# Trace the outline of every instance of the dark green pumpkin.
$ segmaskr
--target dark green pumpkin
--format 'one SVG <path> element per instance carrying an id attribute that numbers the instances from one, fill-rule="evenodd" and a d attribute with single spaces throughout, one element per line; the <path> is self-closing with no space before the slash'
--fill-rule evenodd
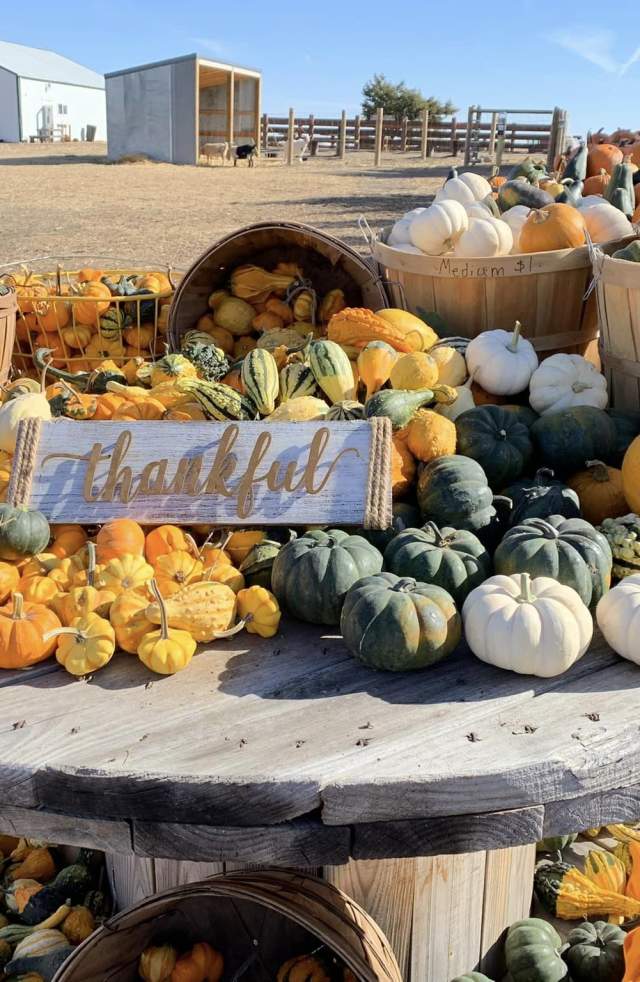
<path id="1" fill-rule="evenodd" d="M 384 568 L 399 576 L 410 577 L 422 582 L 434 584 L 441 587 L 451 594 L 457 605 L 461 606 L 469 592 L 491 575 L 492 567 L 491 559 L 483 544 L 472 532 L 445 527 L 441 529 L 433 522 L 429 522 L 422 528 L 411 528 L 398 534 L 387 547 L 384 554 Z"/>
<path id="2" fill-rule="evenodd" d="M 568 179 L 584 181 L 587 174 L 587 167 L 588 149 L 586 144 L 581 144 L 568 161 L 562 174 L 562 179 Z"/>
<path id="3" fill-rule="evenodd" d="M 635 211 L 635 196 L 633 180 L 633 171 L 630 164 L 623 162 L 614 167 L 611 177 L 604 190 L 604 198 L 624 213 L 630 219 Z"/>
<path id="4" fill-rule="evenodd" d="M 509 404 L 505 404 L 501 406 L 502 410 L 512 413 L 521 422 L 530 427 L 535 423 L 539 416 L 529 405 Z"/>
<path id="5" fill-rule="evenodd" d="M 614 424 L 616 437 L 614 452 L 609 457 L 607 461 L 615 466 L 619 466 L 629 446 L 636 436 L 640 435 L 640 411 L 608 409 L 607 413 Z"/>
<path id="6" fill-rule="evenodd" d="M 625 247 L 613 253 L 613 258 L 633 262 L 640 263 L 640 239 L 635 239 Z"/>
<path id="7" fill-rule="evenodd" d="M 347 594 L 342 611 L 341 628 L 345 643 L 353 655 L 369 667 L 389 671 L 406 671 L 428 667 L 449 655 L 459 643 L 461 635 L 461 619 L 451 595 L 438 586 L 418 582 L 413 578 L 399 577 L 388 571 L 359 580 Z"/>
<path id="8" fill-rule="evenodd" d="M 515 179 L 507 182 L 498 189 L 498 206 L 501 212 L 505 211 L 516 205 L 523 205 L 530 208 L 539 209 L 554 202 L 553 197 L 545 191 L 525 181 Z"/>
<path id="9" fill-rule="evenodd" d="M 332 625 L 338 624 L 345 595 L 357 580 L 382 571 L 382 554 L 362 536 L 348 534 L 342 530 L 332 529 L 327 531 L 313 530 L 286 544 L 275 557 L 271 574 L 272 588 L 279 602 L 293 617 L 312 623 Z"/>
<path id="10" fill-rule="evenodd" d="M 526 157 L 525 159 L 512 167 L 508 173 L 508 180 L 513 181 L 524 177 L 530 184 L 535 185 L 547 176 L 546 164 L 541 160 L 535 160 L 530 157 Z"/>
<path id="11" fill-rule="evenodd" d="M 17 560 L 43 551 L 49 543 L 50 537 L 50 528 L 47 520 L 41 512 L 20 507 L 15 507 L 5 502 L 0 504 L 0 559 L 8 561 Z"/>
<path id="12" fill-rule="evenodd" d="M 495 573 L 508 575 L 527 572 L 533 578 L 540 576 L 550 577 L 576 590 L 585 604 L 593 608 L 610 587 L 612 566 L 612 556 L 609 544 L 604 535 L 587 522 L 578 518 L 566 519 L 561 516 L 550 516 L 548 520 L 538 519 L 529 519 L 507 531 L 494 556 Z"/>
<path id="13" fill-rule="evenodd" d="M 561 515 L 567 518 L 579 518 L 581 514 L 579 497 L 575 492 L 554 478 L 553 471 L 547 468 L 540 468 L 534 478 L 517 481 L 503 490 L 502 494 L 511 499 L 513 506 L 509 519 L 509 525 L 514 526 L 529 518 L 547 518 L 551 515 Z"/>
<path id="14" fill-rule="evenodd" d="M 490 524 L 496 512 L 493 506 L 493 495 L 482 467 L 474 460 L 458 453 L 431 461 L 421 469 L 417 486 L 417 501 L 424 520 L 433 520 L 437 524 L 475 532 Z"/>
<path id="15" fill-rule="evenodd" d="M 533 447 L 528 427 L 513 414 L 495 405 L 482 405 L 465 412 L 456 418 L 457 448 L 458 452 L 475 460 L 482 466 L 490 486 L 497 489 L 503 487 L 520 477 L 527 467 L 533 455 Z"/>
<path id="16" fill-rule="evenodd" d="M 392 525 L 386 529 L 380 530 L 366 529 L 359 532 L 383 554 L 388 545 L 397 534 L 408 528 L 417 528 L 421 522 L 419 509 L 414 505 L 404 502 L 394 502 L 392 508 Z"/>
<path id="17" fill-rule="evenodd" d="M 560 936 L 550 923 L 538 918 L 528 918 L 512 924 L 508 930 L 504 949 L 506 966 L 514 982 L 560 982 L 569 977 L 568 968 L 560 954 L 562 943 Z"/>
<path id="18" fill-rule="evenodd" d="M 390 419 L 394 430 L 401 429 L 408 425 L 421 407 L 433 401 L 435 395 L 431 389 L 412 390 L 390 389 L 384 389 L 377 392 L 366 401 L 364 408 L 364 414 L 366 418 L 381 417 L 385 416 Z"/>
<path id="19" fill-rule="evenodd" d="M 560 852 L 574 842 L 577 838 L 577 833 L 560 836 L 547 837 L 539 841 L 536 845 L 537 852 Z"/>
<path id="20" fill-rule="evenodd" d="M 457 976 L 452 982 L 493 982 L 488 977 L 481 973 L 473 971 L 461 976 Z"/>
<path id="21" fill-rule="evenodd" d="M 272 568 L 276 557 L 283 547 L 283 543 L 270 539 L 264 539 L 252 548 L 240 565 L 239 569 L 245 579 L 246 587 L 256 586 L 256 585 L 271 589 Z"/>
<path id="22" fill-rule="evenodd" d="M 615 449 L 617 440 L 614 423 L 606 411 L 592 407 L 585 406 L 572 408 L 542 416 L 532 426 L 530 430 L 540 465 L 552 468 L 558 474 L 570 474 L 583 469 L 587 460 L 608 460 Z"/>
<path id="23" fill-rule="evenodd" d="M 579 179 L 563 178 L 561 182 L 563 185 L 563 190 L 555 199 L 556 203 L 568 204 L 577 208 L 582 197 L 584 185 L 583 180 Z"/>
<path id="24" fill-rule="evenodd" d="M 591 922 L 585 921 L 569 933 L 563 955 L 571 976 L 572 982 L 621 982 L 625 971 L 624 946 L 626 932 L 616 925 L 601 921 Z"/>

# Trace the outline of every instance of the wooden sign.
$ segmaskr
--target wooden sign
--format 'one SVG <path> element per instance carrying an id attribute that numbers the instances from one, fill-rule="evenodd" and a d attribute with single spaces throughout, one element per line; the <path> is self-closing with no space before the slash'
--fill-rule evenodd
<path id="1" fill-rule="evenodd" d="M 42 511 L 51 522 L 95 524 L 127 516 L 145 524 L 293 525 L 304 524 L 362 525 L 381 529 L 391 524 L 391 427 L 388 419 L 379 418 L 364 422 L 228 423 L 137 422 L 133 423 L 27 419 L 20 424 L 8 500 Z"/>

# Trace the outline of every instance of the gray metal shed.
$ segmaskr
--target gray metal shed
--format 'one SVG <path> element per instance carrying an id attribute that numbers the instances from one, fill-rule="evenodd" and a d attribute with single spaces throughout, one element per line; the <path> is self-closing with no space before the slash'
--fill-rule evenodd
<path id="1" fill-rule="evenodd" d="M 232 144 L 253 141 L 259 146 L 261 75 L 257 70 L 215 62 L 195 54 L 106 74 L 108 158 L 117 159 L 130 154 L 144 154 L 153 159 L 174 163 L 195 164 L 199 162 L 202 145 L 208 142 L 227 141 Z"/>

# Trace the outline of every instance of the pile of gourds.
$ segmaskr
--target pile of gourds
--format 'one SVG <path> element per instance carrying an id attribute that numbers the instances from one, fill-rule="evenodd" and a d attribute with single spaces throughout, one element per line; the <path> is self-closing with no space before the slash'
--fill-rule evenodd
<path id="1" fill-rule="evenodd" d="M 198 942 L 181 955 L 175 946 L 167 943 L 148 947 L 139 957 L 138 974 L 141 982 L 220 982 L 224 971 L 224 956 L 206 942 Z M 312 953 L 294 956 L 281 965 L 277 972 L 276 982 L 356 982 L 354 974 L 327 948 L 321 946 Z"/>
<path id="2" fill-rule="evenodd" d="M 6 282 L 15 288 L 18 307 L 16 330 L 16 363 L 23 369 L 31 368 L 31 354 L 39 348 L 50 348 L 54 366 L 78 372 L 93 370 L 101 361 L 109 360 L 121 365 L 133 358 L 150 358 L 162 344 L 167 331 L 167 316 L 174 287 L 167 272 L 156 271 L 140 272 L 117 271 L 86 267 L 73 272 L 40 274 L 23 266 L 19 273 L 4 274 Z"/>
<path id="3" fill-rule="evenodd" d="M 73 864 L 61 863 L 57 848 L 49 844 L 0 834 L 0 874 L 2 881 L 2 904 L 0 916 L 0 978 L 12 982 L 49 982 L 76 945 L 84 941 L 110 913 L 110 899 L 102 886 L 105 876 L 102 855 L 82 848 Z"/>
<path id="4" fill-rule="evenodd" d="M 593 242 L 601 243 L 619 240 L 633 234 L 633 223 L 640 223 L 640 171 L 637 163 L 615 146 L 598 145 L 590 148 L 580 146 L 561 171 L 548 174 L 543 163 L 528 158 L 512 168 L 507 176 L 496 175 L 489 180 L 474 172 L 459 173 L 452 170 L 430 206 L 412 209 L 394 223 L 387 237 L 387 244 L 400 251 L 431 256 L 452 255 L 458 258 L 489 257 L 573 248 L 585 245 L 587 232 Z M 633 244 L 618 258 L 634 261 L 640 260 L 640 246 Z"/>

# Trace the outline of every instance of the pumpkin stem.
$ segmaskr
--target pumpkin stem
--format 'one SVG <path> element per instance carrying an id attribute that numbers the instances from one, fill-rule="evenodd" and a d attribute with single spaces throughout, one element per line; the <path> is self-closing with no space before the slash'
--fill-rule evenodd
<path id="1" fill-rule="evenodd" d="M 423 527 L 425 530 L 429 530 L 433 533 L 436 545 L 440 547 L 444 545 L 446 541 L 440 529 L 434 521 L 428 521 Z"/>
<path id="2" fill-rule="evenodd" d="M 160 629 L 161 640 L 165 641 L 169 639 L 167 615 L 164 600 L 159 590 L 157 582 L 154 577 L 149 583 L 149 587 L 159 607 L 161 620 Z"/>
<path id="3" fill-rule="evenodd" d="M 605 483 L 610 481 L 609 471 L 605 463 L 599 460 L 587 460 L 585 463 L 586 468 L 591 472 L 591 477 L 598 482 Z"/>
<path id="4" fill-rule="evenodd" d="M 24 601 L 23 594 L 19 592 L 12 593 L 13 607 L 13 611 L 12 618 L 14 621 L 23 619 L 24 615 Z"/>
<path id="5" fill-rule="evenodd" d="M 592 387 L 589 384 L 577 381 L 572 384 L 572 391 L 575 393 L 579 393 Z"/>
<path id="6" fill-rule="evenodd" d="M 88 559 L 87 582 L 88 586 L 94 587 L 95 583 L 96 559 L 96 545 L 92 542 L 88 542 L 87 545 Z"/>
<path id="7" fill-rule="evenodd" d="M 534 478 L 536 485 L 541 485 L 546 478 L 552 479 L 555 477 L 555 473 L 553 469 L 546 467 L 542 467 L 537 470 Z"/>
<path id="8" fill-rule="evenodd" d="M 521 331 L 522 327 L 520 322 L 516 321 L 511 342 L 507 346 L 507 350 L 516 353 L 518 345 L 520 339 Z"/>
<path id="9" fill-rule="evenodd" d="M 218 639 L 229 638 L 239 633 L 246 625 L 249 621 L 253 620 L 253 614 L 248 614 L 247 617 L 238 622 L 234 627 L 225 631 L 215 632 L 215 638 Z"/>
<path id="10" fill-rule="evenodd" d="M 527 603 L 532 603 L 534 599 L 531 589 L 531 576 L 527 573 L 522 573 L 520 576 L 520 588 L 521 592 L 518 599 L 522 602 Z"/>
<path id="11" fill-rule="evenodd" d="M 68 626 L 66 627 L 62 627 L 49 631 L 42 636 L 42 640 L 45 642 L 61 635 L 71 635 L 75 636 L 77 643 L 85 643 L 88 639 L 86 632 L 82 631 L 75 627 Z"/>
<path id="12" fill-rule="evenodd" d="M 44 349 L 43 360 L 43 365 L 40 378 L 41 393 L 44 394 L 46 389 L 46 376 L 52 361 L 53 349 Z"/>

